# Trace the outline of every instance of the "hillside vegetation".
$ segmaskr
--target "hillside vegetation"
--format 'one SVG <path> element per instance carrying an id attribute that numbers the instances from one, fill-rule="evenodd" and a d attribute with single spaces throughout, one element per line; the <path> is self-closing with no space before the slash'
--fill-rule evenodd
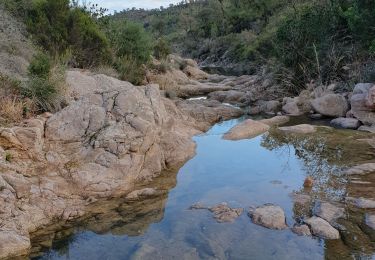
<path id="1" fill-rule="evenodd" d="M 375 18 L 375 2 L 370 0 L 292 0 L 198 0 L 183 2 L 165 9 L 149 10 L 125 10 L 115 15 L 115 20 L 128 19 L 143 23 L 145 28 L 157 39 L 164 39 L 171 44 L 176 52 L 198 59 L 206 65 L 217 64 L 224 66 L 237 63 L 247 67 L 247 72 L 255 72 L 264 64 L 269 65 L 275 77 L 284 87 L 297 92 L 312 80 L 325 84 L 337 81 L 345 83 L 346 87 L 353 86 L 352 82 L 375 81 L 375 65 L 373 59 L 375 51 L 375 30 L 374 26 Z"/>
<path id="2" fill-rule="evenodd" d="M 87 69 L 112 75 L 135 84 L 145 84 L 147 70 L 165 73 L 169 67 L 166 57 L 172 52 L 196 59 L 203 65 L 241 68 L 242 73 L 265 75 L 281 90 L 277 93 L 297 94 L 308 85 L 328 85 L 334 81 L 344 90 L 351 89 L 355 82 L 375 82 L 375 14 L 375 2 L 370 0 L 221 0 L 202 0 L 183 2 L 169 7 L 152 10 L 132 9 L 107 16 L 107 10 L 95 5 L 88 5 L 77 0 L 3 0 L 0 6 L 5 26 L 2 31 L 4 36 L 0 41 L 1 55 L 6 63 L 0 64 L 1 84 L 7 89 L 2 96 L 8 112 L 1 117 L 9 118 L 13 113 L 22 114 L 21 118 L 30 113 L 60 110 L 64 105 L 64 86 L 63 81 L 64 69 L 68 67 Z M 161 61 L 156 63 L 153 57 Z"/>

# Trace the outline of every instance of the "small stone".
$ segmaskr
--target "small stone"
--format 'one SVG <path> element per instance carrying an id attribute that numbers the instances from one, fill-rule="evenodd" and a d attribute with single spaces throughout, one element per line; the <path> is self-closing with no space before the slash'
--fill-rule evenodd
<path id="1" fill-rule="evenodd" d="M 279 206 L 271 204 L 265 204 L 265 205 L 257 207 L 257 208 L 249 210 L 249 215 L 251 218 L 254 224 L 260 225 L 267 228 L 272 229 L 281 230 L 287 228 L 286 219 L 285 214 L 282 208 Z"/>
<path id="2" fill-rule="evenodd" d="M 304 221 L 310 227 L 312 234 L 321 238 L 326 239 L 339 239 L 340 237 L 338 230 L 333 227 L 325 220 L 319 217 L 314 216 Z"/>
<path id="3" fill-rule="evenodd" d="M 317 216 L 322 218 L 327 221 L 331 223 L 335 221 L 339 218 L 343 217 L 345 212 L 343 208 L 340 208 L 330 203 L 326 202 L 317 201 L 315 204 L 313 211 L 313 213 Z"/>
<path id="4" fill-rule="evenodd" d="M 352 129 L 354 130 L 359 128 L 361 124 L 359 120 L 354 118 L 346 118 L 340 117 L 342 118 L 337 118 L 332 120 L 330 123 L 332 125 L 339 128 L 348 129 Z"/>
<path id="5" fill-rule="evenodd" d="M 293 232 L 298 235 L 301 236 L 311 236 L 311 232 L 308 226 L 306 225 L 295 225 L 295 226 L 291 228 L 292 232 Z"/>
<path id="6" fill-rule="evenodd" d="M 305 180 L 303 186 L 306 188 L 311 188 L 313 186 L 314 180 L 313 181 L 312 177 L 308 176 Z"/>

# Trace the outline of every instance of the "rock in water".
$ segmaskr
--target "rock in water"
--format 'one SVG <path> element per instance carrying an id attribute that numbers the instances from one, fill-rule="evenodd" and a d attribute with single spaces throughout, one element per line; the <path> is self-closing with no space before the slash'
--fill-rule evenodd
<path id="1" fill-rule="evenodd" d="M 354 130 L 359 128 L 361 124 L 359 120 L 354 118 L 346 118 L 340 117 L 342 118 L 338 118 L 334 119 L 330 122 L 331 124 L 332 125 L 339 128 L 350 129 L 354 129 Z"/>
<path id="2" fill-rule="evenodd" d="M 359 208 L 366 209 L 375 209 L 375 200 L 363 198 L 357 198 L 347 197 L 346 200 L 349 204 L 350 203 Z"/>
<path id="3" fill-rule="evenodd" d="M 374 230 L 375 230 L 375 214 L 366 214 L 365 218 L 365 222 L 367 226 Z"/>
<path id="4" fill-rule="evenodd" d="M 231 129 L 225 134 L 224 133 L 223 139 L 229 140 L 233 140 L 250 139 L 262 134 L 266 132 L 270 129 L 270 126 L 261 122 L 249 119 L 235 126 Z"/>
<path id="5" fill-rule="evenodd" d="M 363 164 L 355 166 L 345 171 L 345 174 L 350 175 L 364 175 L 370 173 L 375 172 L 375 163 L 365 163 L 367 164 Z"/>
<path id="6" fill-rule="evenodd" d="M 311 234 L 311 232 L 308 226 L 306 225 L 295 225 L 292 229 L 291 227 L 292 232 L 293 232 L 298 235 L 301 236 L 310 236 Z"/>
<path id="7" fill-rule="evenodd" d="M 315 133 L 316 131 L 316 127 L 312 125 L 306 124 L 303 124 L 299 125 L 284 127 L 279 127 L 278 129 L 283 132 L 286 133 L 300 134 L 304 134 Z"/>
<path id="8" fill-rule="evenodd" d="M 214 218 L 215 218 L 217 222 L 221 223 L 226 222 L 232 222 L 237 218 L 243 213 L 243 208 L 231 208 L 226 204 L 228 203 L 223 203 L 208 209 L 214 214 Z"/>
<path id="9" fill-rule="evenodd" d="M 313 213 L 317 216 L 322 218 L 330 223 L 334 222 L 335 221 L 339 218 L 343 217 L 345 212 L 343 208 L 338 207 L 330 203 L 326 202 L 316 201 L 313 211 Z"/>
<path id="10" fill-rule="evenodd" d="M 285 214 L 282 208 L 279 206 L 271 204 L 265 204 L 265 205 L 257 207 L 257 208 L 249 210 L 249 215 L 251 218 L 254 224 L 260 225 L 265 227 L 271 229 L 281 230 L 287 228 L 286 219 Z"/>
<path id="11" fill-rule="evenodd" d="M 271 117 L 273 118 L 259 120 L 259 122 L 263 123 L 267 125 L 272 126 L 281 125 L 287 123 L 290 119 L 290 117 L 288 116 L 274 116 L 276 117 Z"/>
<path id="12" fill-rule="evenodd" d="M 322 115 L 333 117 L 341 117 L 345 116 L 349 108 L 347 100 L 342 95 L 336 94 L 328 94 L 316 99 L 310 102 L 314 110 L 318 113 Z"/>
<path id="13" fill-rule="evenodd" d="M 333 227 L 325 220 L 319 217 L 314 216 L 306 220 L 305 221 L 305 222 L 310 228 L 313 234 L 314 235 L 324 239 L 339 239 L 340 237 L 339 231 Z"/>

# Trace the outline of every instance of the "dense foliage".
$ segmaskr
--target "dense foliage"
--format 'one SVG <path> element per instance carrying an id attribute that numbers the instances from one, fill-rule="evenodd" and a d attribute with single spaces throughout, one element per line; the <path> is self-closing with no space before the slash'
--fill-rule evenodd
<path id="1" fill-rule="evenodd" d="M 267 63 L 272 67 L 277 78 L 285 85 L 292 85 L 298 88 L 303 87 L 305 83 L 314 80 L 327 84 L 333 81 L 371 81 L 375 80 L 373 56 L 375 52 L 375 29 L 373 25 L 375 21 L 375 1 L 368 0 L 229 0 L 196 0 L 177 4 L 166 9 L 162 8 L 153 10 L 131 9 L 116 14 L 113 18 L 120 20 L 125 18 L 144 23 L 145 28 L 153 34 L 155 38 L 163 37 L 174 47 L 174 51 L 179 52 L 183 55 L 203 60 L 215 61 L 240 62 L 256 69 L 261 64 Z"/>

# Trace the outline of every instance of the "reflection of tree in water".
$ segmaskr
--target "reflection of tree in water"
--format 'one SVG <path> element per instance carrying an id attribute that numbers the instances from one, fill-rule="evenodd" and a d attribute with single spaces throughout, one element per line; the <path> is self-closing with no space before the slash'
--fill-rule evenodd
<path id="1" fill-rule="evenodd" d="M 312 190 L 314 197 L 338 200 L 344 195 L 345 191 L 346 180 L 342 174 L 342 168 L 346 167 L 352 164 L 362 160 L 370 159 L 372 156 L 364 143 L 355 141 L 363 136 L 363 134 L 358 134 L 351 131 L 344 131 L 322 128 L 317 133 L 305 135 L 299 134 L 285 134 L 276 130 L 271 131 L 269 135 L 264 135 L 261 145 L 269 150 L 279 152 L 281 156 L 290 157 L 292 152 L 294 152 L 294 156 L 301 160 L 303 164 L 303 168 L 307 176 L 313 177 L 314 181 L 314 186 Z"/>
<path id="2" fill-rule="evenodd" d="M 261 145 L 269 150 L 279 152 L 281 156 L 291 156 L 291 153 L 303 163 L 303 167 L 306 174 L 312 176 L 315 180 L 313 190 L 308 190 L 303 188 L 301 182 L 301 189 L 294 194 L 303 200 L 294 200 L 293 210 L 295 221 L 299 222 L 304 218 L 311 216 L 311 210 L 314 204 L 315 199 L 331 200 L 340 201 L 352 188 L 352 184 L 347 183 L 346 179 L 341 170 L 346 167 L 362 163 L 374 159 L 373 149 L 364 143 L 357 140 L 368 138 L 368 134 L 349 131 L 322 128 L 317 133 L 308 135 L 284 134 L 276 130 L 272 130 L 269 134 L 264 136 Z M 338 223 L 344 227 L 344 231 L 341 231 L 341 240 L 325 240 L 325 259 L 373 259 L 375 250 L 374 239 L 370 238 L 362 229 L 364 228 L 363 219 L 363 211 L 357 210 L 349 213 L 346 219 L 340 219 Z M 305 195 L 311 195 L 311 198 Z"/>

